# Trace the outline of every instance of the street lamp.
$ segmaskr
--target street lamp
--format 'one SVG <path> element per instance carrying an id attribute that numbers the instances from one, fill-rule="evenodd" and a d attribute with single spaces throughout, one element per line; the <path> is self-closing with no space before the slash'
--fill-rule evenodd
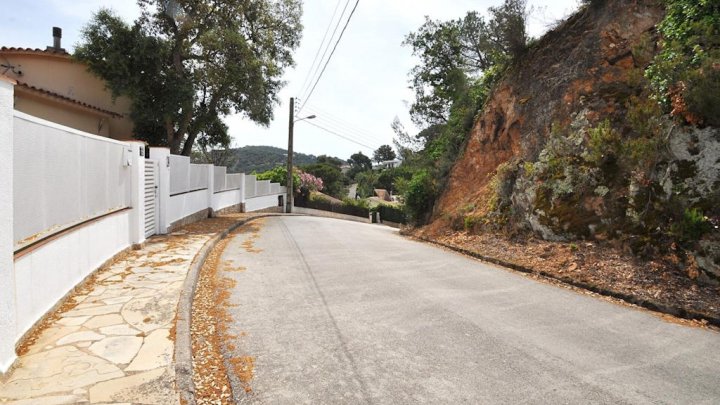
<path id="1" fill-rule="evenodd" d="M 288 141 L 287 168 L 286 189 L 287 193 L 285 213 L 292 213 L 293 201 L 293 144 L 294 124 L 297 122 L 316 118 L 316 115 L 312 115 L 297 119 L 294 118 L 294 98 L 290 98 L 289 132 Z"/>

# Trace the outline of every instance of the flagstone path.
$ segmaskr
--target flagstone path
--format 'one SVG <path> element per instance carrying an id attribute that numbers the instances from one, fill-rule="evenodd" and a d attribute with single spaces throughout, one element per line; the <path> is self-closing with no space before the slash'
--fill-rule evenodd
<path id="1" fill-rule="evenodd" d="M 174 320 L 183 283 L 193 258 L 208 240 L 244 216 L 234 215 L 226 217 L 207 220 L 187 226 L 169 235 L 150 238 L 142 249 L 129 252 L 97 272 L 66 301 L 38 330 L 19 351 L 19 358 L 14 369 L 0 381 L 0 404 L 41 404 L 45 405 L 87 403 L 92 404 L 112 403 L 155 404 L 178 404 L 179 398 L 175 385 L 175 372 L 173 363 L 174 343 Z"/>

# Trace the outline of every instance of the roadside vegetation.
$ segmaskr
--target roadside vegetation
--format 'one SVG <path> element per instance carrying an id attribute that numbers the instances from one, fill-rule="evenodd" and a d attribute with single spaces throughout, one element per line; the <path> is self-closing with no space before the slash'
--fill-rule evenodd
<path id="1" fill-rule="evenodd" d="M 475 10 L 456 20 L 442 21 L 427 19 L 423 25 L 407 36 L 403 44 L 411 48 L 421 62 L 410 71 L 411 85 L 416 95 L 410 110 L 412 122 L 423 130 L 416 134 L 409 134 L 397 118 L 392 125 L 396 135 L 394 144 L 403 162 L 402 170 L 393 173 L 400 192 L 404 195 L 409 219 L 418 226 L 430 220 L 435 201 L 446 184 L 452 165 L 461 155 L 477 114 L 482 108 L 494 86 L 510 66 L 520 60 L 527 50 L 530 40 L 525 29 L 528 10 L 525 0 L 506 0 L 501 6 L 488 8 L 488 20 Z"/>
<path id="2" fill-rule="evenodd" d="M 405 39 L 421 62 L 409 73 L 416 98 L 410 110 L 413 122 L 422 130 L 410 135 L 398 120 L 392 124 L 396 133 L 395 146 L 404 160 L 401 187 L 410 220 L 417 226 L 440 220 L 454 231 L 470 234 L 499 233 L 515 238 L 524 235 L 560 242 L 584 240 L 605 241 L 643 260 L 663 257 L 691 278 L 715 285 L 720 281 L 720 173 L 718 169 L 720 137 L 720 6 L 716 1 L 664 0 L 659 4 L 645 1 L 637 7 L 664 9 L 655 28 L 643 32 L 623 55 L 611 55 L 612 48 L 593 50 L 614 64 L 624 58 L 623 75 L 591 78 L 583 85 L 592 90 L 582 95 L 570 113 L 557 117 L 552 127 L 525 129 L 514 146 L 524 151 L 497 166 L 483 185 L 482 199 L 446 203 L 442 213 L 435 208 L 446 189 L 453 165 L 464 159 L 482 160 L 480 156 L 462 156 L 477 118 L 489 100 L 498 111 L 509 106 L 501 104 L 512 102 L 528 116 L 541 113 L 542 106 L 525 107 L 528 98 L 507 99 L 493 93 L 501 84 L 506 91 L 522 92 L 514 81 L 543 70 L 532 64 L 544 59 L 542 54 L 558 47 L 557 39 L 582 41 L 600 15 L 614 17 L 620 7 L 616 1 L 586 1 L 570 24 L 558 24 L 549 41 L 533 41 L 524 31 L 527 12 L 525 1 L 506 0 L 502 6 L 489 9 L 487 21 L 475 12 L 450 22 L 429 20 Z M 611 27 L 597 33 L 617 42 Z M 502 128 L 503 111 L 498 112 L 497 121 Z M 583 23 L 584 30 L 572 31 Z"/>

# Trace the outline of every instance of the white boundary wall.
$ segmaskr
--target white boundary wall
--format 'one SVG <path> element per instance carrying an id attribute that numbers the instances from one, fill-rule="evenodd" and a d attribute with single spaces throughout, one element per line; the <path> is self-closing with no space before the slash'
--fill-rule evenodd
<path id="1" fill-rule="evenodd" d="M 278 198 L 280 194 L 273 194 L 269 195 L 250 198 L 246 200 L 245 205 L 245 211 L 248 212 L 258 211 L 272 207 L 276 207 L 285 206 L 279 204 Z"/>
<path id="2" fill-rule="evenodd" d="M 145 144 L 141 142 L 121 142 L 92 135 L 14 111 L 14 82 L 0 76 L 0 157 L 0 262 L 0 375 L 11 367 L 16 358 L 15 347 L 19 340 L 39 319 L 80 282 L 105 262 L 131 245 L 144 243 L 144 168 Z M 170 156 L 168 148 L 151 148 L 151 157 L 159 162 L 158 202 L 159 218 L 156 233 L 165 233 L 176 222 L 195 218 L 193 214 L 247 205 L 246 212 L 278 206 L 278 196 L 285 194 L 285 187 L 267 182 L 257 182 L 255 176 L 226 173 L 224 168 L 190 164 L 186 157 Z M 33 153 L 33 145 L 42 149 Z M 171 167 L 175 174 L 173 183 L 171 177 Z"/>
<path id="3" fill-rule="evenodd" d="M 4 76 L 0 75 L 0 157 L 0 211 L 0 273 L 0 372 L 5 372 L 12 364 L 16 357 L 14 348 L 17 337 L 17 322 L 16 303 L 15 272 L 13 262 L 14 241 L 13 222 L 14 203 L 13 198 L 13 120 L 14 88 L 15 82 L 4 79 Z"/>
<path id="4" fill-rule="evenodd" d="M 14 339 L 20 339 L 36 322 L 75 286 L 110 258 L 131 245 L 129 238 L 130 218 L 130 211 L 127 210 L 104 217 L 97 221 L 60 236 L 49 243 L 15 260 L 15 283 L 17 295 L 17 328 Z"/>

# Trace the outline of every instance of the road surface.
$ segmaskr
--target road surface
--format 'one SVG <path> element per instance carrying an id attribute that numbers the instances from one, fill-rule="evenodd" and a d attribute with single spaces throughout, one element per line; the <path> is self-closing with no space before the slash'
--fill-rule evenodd
<path id="1" fill-rule="evenodd" d="M 234 322 L 228 332 L 239 337 L 229 346 L 234 356 L 254 359 L 254 374 L 249 383 L 251 394 L 241 396 L 242 402 L 292 404 L 510 403 L 609 403 L 720 403 L 720 333 L 670 323 L 646 312 L 529 279 L 524 276 L 399 236 L 396 230 L 382 226 L 311 217 L 267 217 L 254 237 L 248 233 L 237 235 L 225 250 L 223 261 L 246 270 L 224 273 L 237 280 L 231 296 Z"/>

